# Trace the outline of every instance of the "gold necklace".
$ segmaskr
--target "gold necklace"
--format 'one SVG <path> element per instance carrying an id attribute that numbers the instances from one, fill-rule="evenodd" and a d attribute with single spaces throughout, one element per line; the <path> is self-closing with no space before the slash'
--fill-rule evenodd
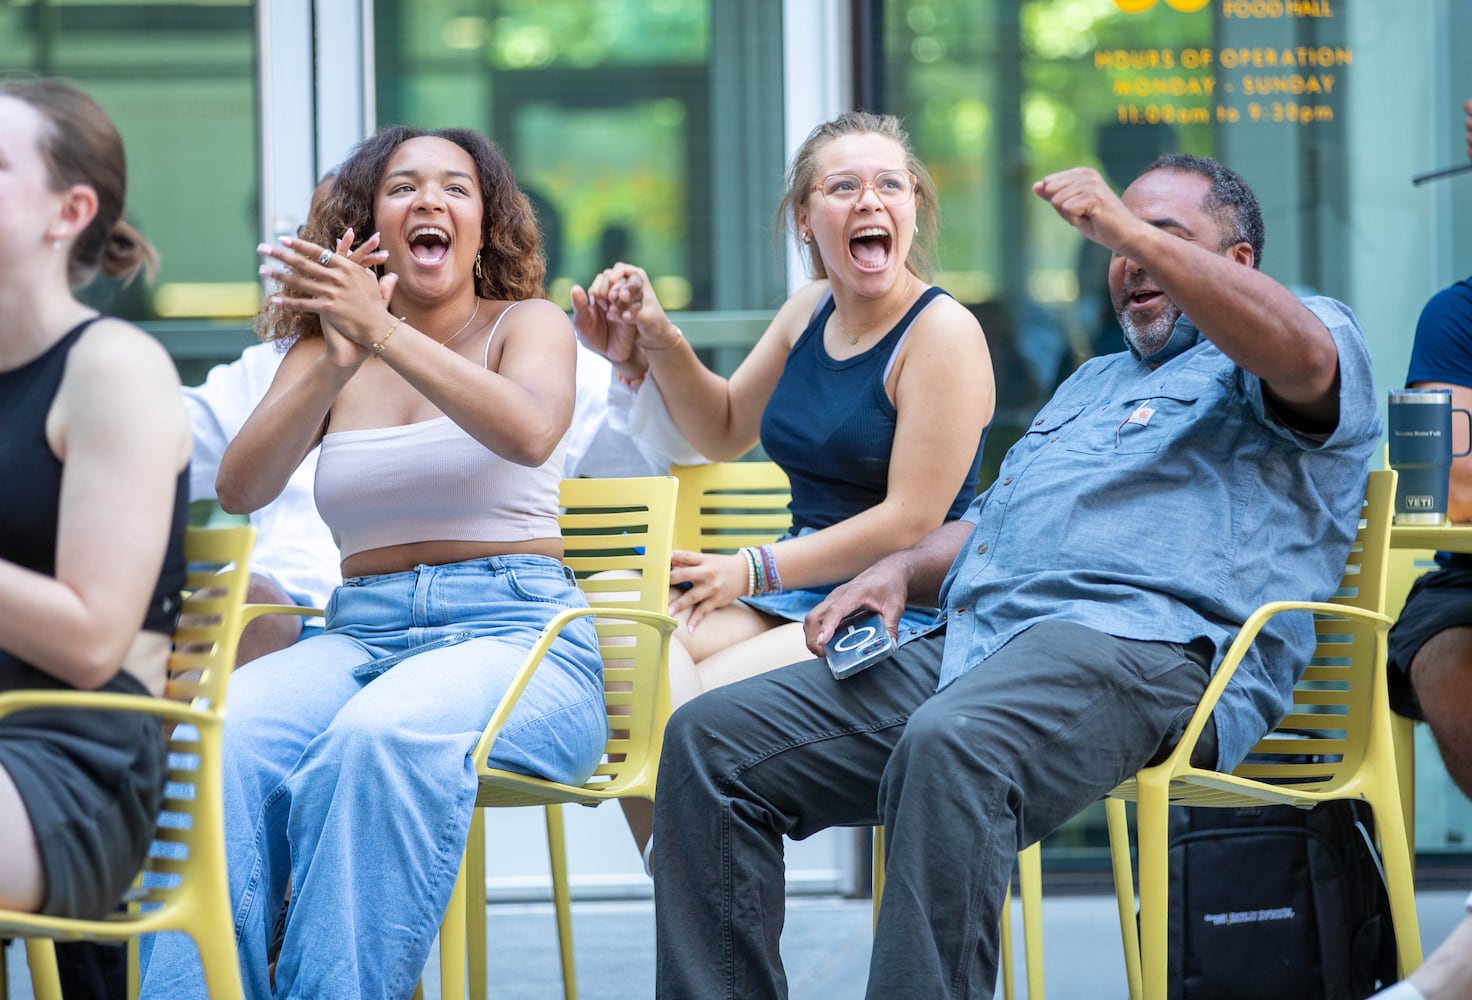
<path id="1" fill-rule="evenodd" d="M 914 277 L 913 273 L 909 273 L 907 283 L 904 291 L 894 305 L 882 316 L 876 321 L 872 322 L 859 334 L 851 334 L 835 308 L 834 317 L 837 321 L 841 331 L 851 346 L 857 345 L 860 337 L 881 326 L 895 313 L 901 303 L 905 302 L 908 298 L 913 285 Z"/>
<path id="2" fill-rule="evenodd" d="M 478 312 L 479 306 L 481 299 L 477 294 L 474 308 L 470 316 L 454 334 L 439 342 L 442 345 L 446 345 L 464 332 L 474 320 Z"/>

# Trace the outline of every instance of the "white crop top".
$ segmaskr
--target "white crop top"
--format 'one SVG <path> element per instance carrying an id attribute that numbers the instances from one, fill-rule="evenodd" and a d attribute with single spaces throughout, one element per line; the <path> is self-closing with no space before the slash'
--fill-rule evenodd
<path id="1" fill-rule="evenodd" d="M 344 559 L 370 549 L 426 541 L 507 542 L 560 536 L 558 496 L 567 442 L 566 434 L 544 464 L 532 468 L 504 459 L 477 441 L 446 416 L 401 426 L 332 432 L 323 435 L 315 480 L 315 503 Z"/>

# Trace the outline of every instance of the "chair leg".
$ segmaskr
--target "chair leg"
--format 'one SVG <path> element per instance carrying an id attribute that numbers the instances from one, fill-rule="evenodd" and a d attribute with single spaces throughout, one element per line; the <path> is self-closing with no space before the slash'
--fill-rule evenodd
<path id="1" fill-rule="evenodd" d="M 872 893 L 873 907 L 873 921 L 876 927 L 883 893 L 885 879 L 884 828 L 882 825 L 873 827 Z"/>
<path id="2" fill-rule="evenodd" d="M 466 864 L 463 857 L 450 899 L 440 925 L 439 950 L 440 997 L 444 1000 L 464 1000 L 466 968 L 466 918 L 465 914 L 466 874 Z"/>
<path id="3" fill-rule="evenodd" d="M 473 812 L 466 854 L 466 905 L 467 955 L 469 986 L 468 993 L 469 1000 L 487 1000 L 488 981 L 486 873 L 485 832 L 485 810 L 478 808 Z"/>
<path id="4" fill-rule="evenodd" d="M 999 935 L 1000 967 L 1002 986 L 1001 992 L 1004 1000 L 1015 1000 L 1015 984 L 1012 937 L 1011 908 L 1011 885 L 1009 884 L 1003 903 L 999 923 Z"/>
<path id="5" fill-rule="evenodd" d="M 576 972 L 564 827 L 563 807 L 561 803 L 545 806 L 545 812 L 554 904 L 558 933 L 560 962 L 565 1000 L 576 1000 L 577 994 Z"/>
<path id="6" fill-rule="evenodd" d="M 1140 1000 L 1142 994 L 1139 933 L 1136 922 L 1133 866 L 1130 857 L 1130 841 L 1126 806 L 1123 800 L 1107 798 L 1105 802 L 1106 816 L 1128 988 L 1129 1000 Z"/>
<path id="7" fill-rule="evenodd" d="M 1138 798 L 1137 807 L 1138 860 L 1141 922 L 1140 947 L 1143 1000 L 1163 1000 L 1167 995 L 1168 971 L 1168 872 L 1168 786 L 1165 779 L 1150 780 L 1137 775 Z"/>
<path id="8" fill-rule="evenodd" d="M 1029 1000 L 1041 1000 L 1044 996 L 1044 980 L 1042 934 L 1041 869 L 1040 844 L 1034 843 L 1019 853 L 1019 891 L 1022 901 L 1025 965 Z"/>
<path id="9" fill-rule="evenodd" d="M 1412 852 L 1403 819 L 1401 801 L 1371 802 L 1386 879 L 1397 946 L 1399 971 L 1402 979 L 1419 967 L 1423 959 L 1418 919 L 1414 895 Z"/>
<path id="10" fill-rule="evenodd" d="M 26 938 L 25 943 L 25 951 L 34 993 L 36 1000 L 63 1000 L 60 984 L 54 944 L 49 938 Z"/>

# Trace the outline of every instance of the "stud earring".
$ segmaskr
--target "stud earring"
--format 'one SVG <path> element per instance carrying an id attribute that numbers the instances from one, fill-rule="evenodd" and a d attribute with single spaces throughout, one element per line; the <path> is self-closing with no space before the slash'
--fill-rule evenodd
<path id="1" fill-rule="evenodd" d="M 814 237 L 810 231 L 803 231 L 801 235 L 801 241 L 806 245 L 812 245 Z"/>

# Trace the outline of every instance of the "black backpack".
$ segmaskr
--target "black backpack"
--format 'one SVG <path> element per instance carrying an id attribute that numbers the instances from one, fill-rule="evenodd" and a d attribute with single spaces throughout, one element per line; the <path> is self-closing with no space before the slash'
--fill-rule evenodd
<path id="1" fill-rule="evenodd" d="M 1169 995 L 1174 1000 L 1359 1000 L 1397 979 L 1396 950 L 1383 869 L 1373 845 L 1373 822 L 1369 806 L 1355 800 L 1336 800 L 1306 810 L 1288 806 L 1235 809 L 1218 808 L 1172 809 L 1170 843 Z"/>

